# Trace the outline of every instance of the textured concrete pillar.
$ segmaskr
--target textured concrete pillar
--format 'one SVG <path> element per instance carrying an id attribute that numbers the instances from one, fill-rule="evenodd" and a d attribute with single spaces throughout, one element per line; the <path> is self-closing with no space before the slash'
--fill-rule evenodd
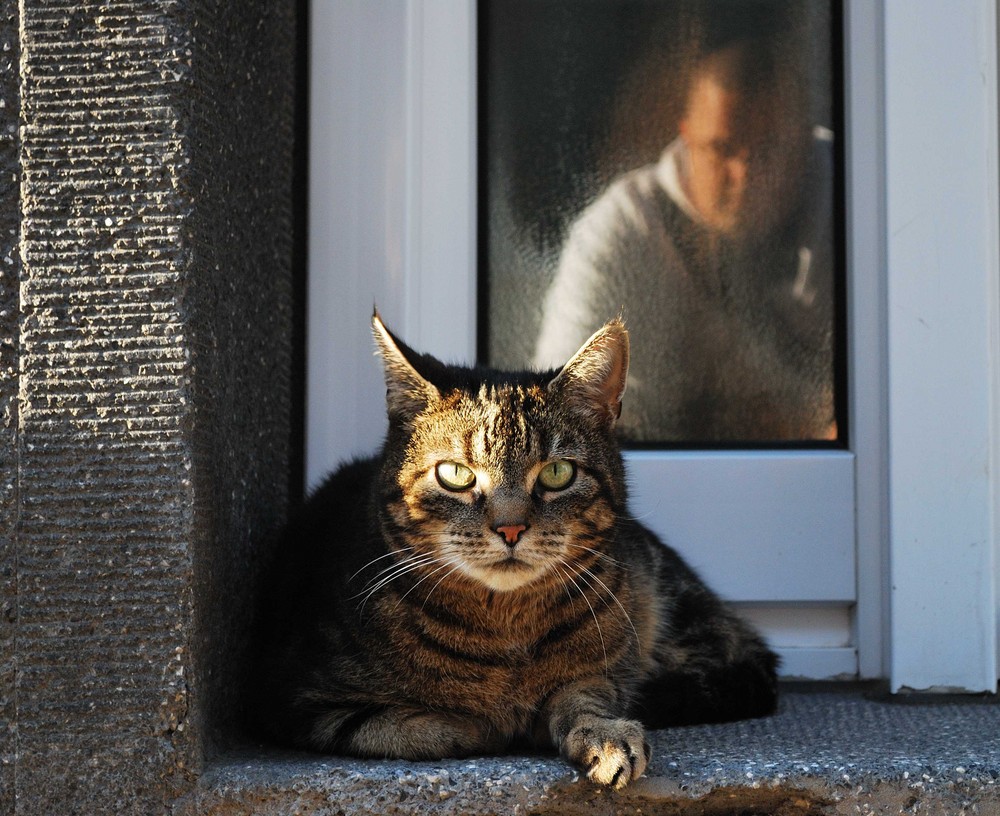
<path id="1" fill-rule="evenodd" d="M 295 62 L 295 1 L 243 0 L 237 4 L 167 0 L 22 0 L 19 10 L 6 3 L 1 60 L 19 60 L 20 72 L 2 71 L 0 125 L 7 129 L 19 98 L 20 140 L 0 143 L 4 190 L 16 173 L 21 192 L 0 204 L 0 351 L 2 460 L 0 471 L 0 686 L 0 814 L 165 813 L 192 785 L 215 746 L 233 738 L 251 593 L 266 539 L 287 508 L 292 417 L 293 256 L 292 175 Z"/>
<path id="2" fill-rule="evenodd" d="M 17 128 L 18 118 L 18 22 L 15 3 L 6 3 L 2 8 L 0 19 L 0 816 L 9 816 L 13 811 L 15 758 L 14 645 L 16 598 L 16 560 L 14 542 L 17 488 L 17 461 L 16 454 L 18 345 L 17 341 L 19 261 L 18 250 L 19 218 L 19 181 Z"/>

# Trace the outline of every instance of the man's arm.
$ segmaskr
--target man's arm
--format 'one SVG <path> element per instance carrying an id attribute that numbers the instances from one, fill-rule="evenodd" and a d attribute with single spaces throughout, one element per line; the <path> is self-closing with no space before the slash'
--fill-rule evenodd
<path id="1" fill-rule="evenodd" d="M 594 331 L 620 312 L 623 306 L 621 283 L 629 262 L 625 254 L 634 227 L 627 208 L 623 206 L 623 191 L 619 185 L 614 185 L 583 212 L 570 230 L 553 280 L 545 297 L 542 322 L 532 362 L 537 369 L 557 368 L 563 365 Z"/>

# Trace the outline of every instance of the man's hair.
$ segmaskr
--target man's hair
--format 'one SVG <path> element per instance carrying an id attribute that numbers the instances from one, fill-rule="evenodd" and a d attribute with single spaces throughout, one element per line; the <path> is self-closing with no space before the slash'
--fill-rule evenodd
<path id="1" fill-rule="evenodd" d="M 754 97 L 761 93 L 770 93 L 777 89 L 779 78 L 772 44 L 761 39 L 745 39 L 740 41 L 731 41 L 720 47 L 700 54 L 693 68 L 691 77 L 692 83 L 702 79 L 709 79 L 719 87 L 746 97 Z"/>
<path id="2" fill-rule="evenodd" d="M 788 115 L 809 118 L 807 111 L 809 91 L 805 85 L 806 79 L 799 63 L 801 55 L 796 46 L 801 44 L 801 27 L 796 24 L 797 0 L 743 0 L 726 5 L 724 13 L 703 14 L 693 35 L 691 68 L 688 84 L 688 91 L 700 80 L 708 78 L 720 87 L 752 101 L 765 96 L 769 99 L 780 99 L 781 107 Z"/>
<path id="3" fill-rule="evenodd" d="M 688 83 L 689 93 L 700 80 L 709 79 L 715 84 L 742 97 L 748 105 L 757 105 L 766 102 L 790 124 L 797 121 L 804 125 L 811 117 L 809 110 L 810 91 L 807 85 L 809 71 L 802 71 L 800 43 L 795 43 L 790 26 L 784 24 L 785 17 L 769 16 L 758 24 L 748 24 L 739 32 L 730 25 L 702 32 L 696 49 Z M 749 3 L 751 9 L 764 4 Z M 777 4 L 769 3 L 766 8 L 773 8 Z M 742 21 L 744 14 L 734 16 Z"/>

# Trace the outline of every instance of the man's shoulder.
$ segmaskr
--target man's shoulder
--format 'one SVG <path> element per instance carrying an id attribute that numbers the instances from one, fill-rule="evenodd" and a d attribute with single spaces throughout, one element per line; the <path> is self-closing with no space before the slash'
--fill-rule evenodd
<path id="1" fill-rule="evenodd" d="M 652 162 L 624 172 L 615 178 L 597 200 L 606 199 L 614 202 L 625 203 L 647 202 L 656 199 L 665 194 L 665 190 L 662 182 L 659 162 Z"/>
<path id="2" fill-rule="evenodd" d="M 672 218 L 674 207 L 671 198 L 662 183 L 657 163 L 651 163 L 628 171 L 615 178 L 597 197 L 586 206 L 575 222 L 574 229 L 593 230 L 621 233 L 638 232 L 644 236 L 663 229 Z"/>

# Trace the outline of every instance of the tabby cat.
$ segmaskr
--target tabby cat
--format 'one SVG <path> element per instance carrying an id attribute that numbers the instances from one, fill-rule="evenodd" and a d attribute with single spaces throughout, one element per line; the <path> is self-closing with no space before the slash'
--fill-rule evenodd
<path id="1" fill-rule="evenodd" d="M 650 727 L 764 716 L 776 706 L 775 657 L 752 630 L 730 612 L 679 557 L 627 513 L 625 471 L 614 431 L 626 382 L 630 339 L 621 321 L 608 322 L 559 372 L 514 374 L 450 366 L 414 352 L 385 329 L 376 312 L 372 327 L 385 370 L 389 428 L 380 456 L 341 467 L 315 494 L 283 534 L 260 643 L 266 685 L 255 707 L 273 736 L 296 746 L 363 757 L 440 758 L 552 746 L 596 783 L 619 788 L 643 774 L 650 756 L 641 721 Z"/>

